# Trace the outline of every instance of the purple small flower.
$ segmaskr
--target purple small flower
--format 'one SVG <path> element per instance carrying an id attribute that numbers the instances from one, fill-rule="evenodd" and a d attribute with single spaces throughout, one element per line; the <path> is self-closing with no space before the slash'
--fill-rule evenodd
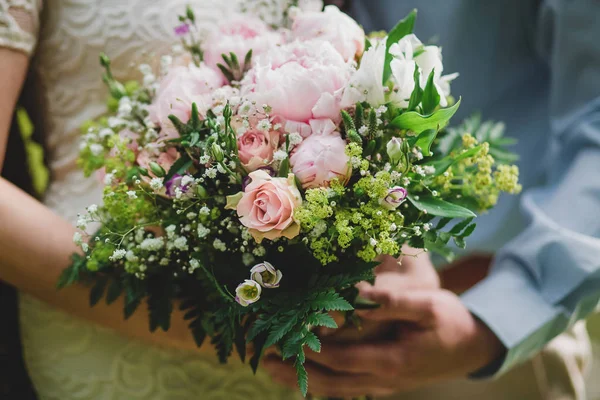
<path id="1" fill-rule="evenodd" d="M 189 189 L 189 185 L 182 186 L 182 182 L 183 176 L 178 174 L 175 174 L 172 178 L 165 183 L 166 194 L 170 197 L 174 197 L 176 196 L 175 189 L 178 188 L 180 189 L 182 193 L 186 193 Z"/>
<path id="2" fill-rule="evenodd" d="M 388 210 L 392 210 L 398 208 L 403 202 L 407 196 L 407 191 L 404 187 L 397 186 L 388 190 L 387 194 L 384 198 L 380 199 L 380 205 Z"/>
<path id="3" fill-rule="evenodd" d="M 178 36 L 183 36 L 187 34 L 188 34 L 190 29 L 189 24 L 184 23 L 180 25 L 175 27 L 174 30 L 175 34 Z"/>

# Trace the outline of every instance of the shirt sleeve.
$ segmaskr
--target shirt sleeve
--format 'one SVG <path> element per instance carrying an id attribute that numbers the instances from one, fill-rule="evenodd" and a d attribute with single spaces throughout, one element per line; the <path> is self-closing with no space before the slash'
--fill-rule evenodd
<path id="1" fill-rule="evenodd" d="M 596 0 L 556 0 L 543 2 L 539 13 L 537 41 L 543 57 L 547 60 L 551 73 L 551 143 L 547 166 L 547 185 L 523 193 L 521 206 L 529 221 L 528 227 L 498 252 L 492 271 L 486 279 L 463 295 L 462 299 L 469 309 L 494 332 L 507 348 L 506 356 L 484 371 L 483 375 L 500 374 L 517 364 L 530 358 L 550 341 L 580 319 L 584 318 L 597 308 L 600 298 L 600 45 L 598 41 L 600 37 L 600 2 Z M 542 153 L 531 157 L 543 158 Z"/>
<path id="2" fill-rule="evenodd" d="M 42 0 L 0 0 L 0 47 L 4 47 L 23 52 L 28 55 L 32 54 L 36 45 L 40 22 L 40 13 L 42 5 Z"/>

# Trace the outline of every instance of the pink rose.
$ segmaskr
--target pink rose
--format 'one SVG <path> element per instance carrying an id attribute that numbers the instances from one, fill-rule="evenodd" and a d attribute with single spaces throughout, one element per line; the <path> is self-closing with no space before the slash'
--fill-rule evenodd
<path id="1" fill-rule="evenodd" d="M 190 119 L 192 103 L 196 103 L 201 113 L 207 112 L 211 105 L 211 92 L 222 86 L 224 82 L 221 76 L 203 63 L 199 68 L 193 65 L 173 67 L 161 82 L 155 98 L 149 109 L 150 119 L 161 126 L 161 137 L 166 138 L 174 138 L 180 136 L 168 118 L 171 113 L 185 123 Z"/>
<path id="2" fill-rule="evenodd" d="M 249 174 L 251 181 L 246 187 L 244 191 L 235 196 L 228 196 L 227 209 L 236 209 L 242 224 L 247 227 L 254 238 L 259 243 L 265 238 L 272 240 L 283 236 L 291 240 L 299 234 L 300 226 L 294 219 L 294 210 L 301 205 L 302 201 L 300 193 L 295 185 L 295 179 L 293 173 L 286 178 L 271 177 L 265 170 L 258 170 Z"/>
<path id="3" fill-rule="evenodd" d="M 273 131 L 263 131 L 255 128 L 247 131 L 238 138 L 238 155 L 245 169 L 249 172 L 255 171 L 257 169 L 269 165 L 273 160 L 273 154 L 279 146 L 279 132 Z"/>
<path id="4" fill-rule="evenodd" d="M 341 137 L 338 131 L 333 131 L 330 126 L 321 133 L 313 134 L 306 139 L 295 149 L 290 158 L 290 162 L 293 172 L 300 181 L 304 189 L 328 186 L 331 179 L 336 179 L 345 184 L 351 176 L 352 169 L 349 162 L 349 158 L 345 152 L 346 143 Z"/>
<path id="5" fill-rule="evenodd" d="M 342 56 L 347 61 L 353 60 L 357 57 L 361 56 L 365 47 L 365 34 L 363 29 L 350 17 L 334 6 L 327 6 L 324 11 L 308 12 L 299 13 L 294 19 L 292 30 L 292 38 L 303 41 L 313 39 L 317 39 L 329 42 Z"/>
<path id="6" fill-rule="evenodd" d="M 341 91 L 345 86 L 349 78 L 349 67 L 338 52 L 329 43 L 321 41 L 296 42 L 279 47 L 273 48 L 269 52 L 258 58 L 253 68 L 244 79 L 242 93 L 249 100 L 260 106 L 265 105 L 271 106 L 271 115 L 279 117 L 287 122 L 286 129 L 291 123 L 307 125 L 312 119 L 328 118 L 338 121 L 340 117 L 340 103 Z"/>
<path id="7" fill-rule="evenodd" d="M 220 72 L 216 64 L 222 64 L 226 66 L 221 54 L 229 55 L 231 53 L 235 53 L 242 68 L 246 54 L 251 50 L 254 58 L 283 42 L 283 38 L 281 34 L 274 31 L 260 19 L 246 15 L 235 15 L 219 25 L 217 29 L 211 33 L 203 44 L 204 54 L 204 59 L 208 66 Z"/>

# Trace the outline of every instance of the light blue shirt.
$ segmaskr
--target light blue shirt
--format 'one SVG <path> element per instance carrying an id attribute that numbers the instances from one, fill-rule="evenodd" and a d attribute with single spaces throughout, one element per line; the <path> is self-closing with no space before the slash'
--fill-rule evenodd
<path id="1" fill-rule="evenodd" d="M 461 297 L 469 309 L 492 329 L 509 351 L 490 372 L 504 371 L 533 355 L 552 339 L 578 320 L 593 312 L 600 300 L 600 0 L 506 0 L 500 1 L 456 0 L 353 0 L 353 12 L 367 31 L 389 29 L 413 8 L 419 9 L 415 33 L 425 42 L 433 42 L 443 47 L 445 73 L 460 72 L 460 77 L 451 85 L 454 97 L 462 96 L 463 103 L 454 123 L 474 111 L 481 111 L 484 118 L 505 121 L 508 135 L 519 140 L 515 150 L 520 156 L 521 181 L 525 190 L 521 196 L 503 196 L 493 211 L 478 218 L 476 234 L 468 242 L 469 249 L 495 251 L 496 258 L 490 275 Z"/>

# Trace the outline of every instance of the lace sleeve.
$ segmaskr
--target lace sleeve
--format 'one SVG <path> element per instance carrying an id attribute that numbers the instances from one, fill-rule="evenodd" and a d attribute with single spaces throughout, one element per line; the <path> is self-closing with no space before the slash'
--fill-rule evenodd
<path id="1" fill-rule="evenodd" d="M 0 47 L 5 47 L 24 52 L 30 56 L 36 44 L 39 27 L 42 0 L 0 0 Z"/>

